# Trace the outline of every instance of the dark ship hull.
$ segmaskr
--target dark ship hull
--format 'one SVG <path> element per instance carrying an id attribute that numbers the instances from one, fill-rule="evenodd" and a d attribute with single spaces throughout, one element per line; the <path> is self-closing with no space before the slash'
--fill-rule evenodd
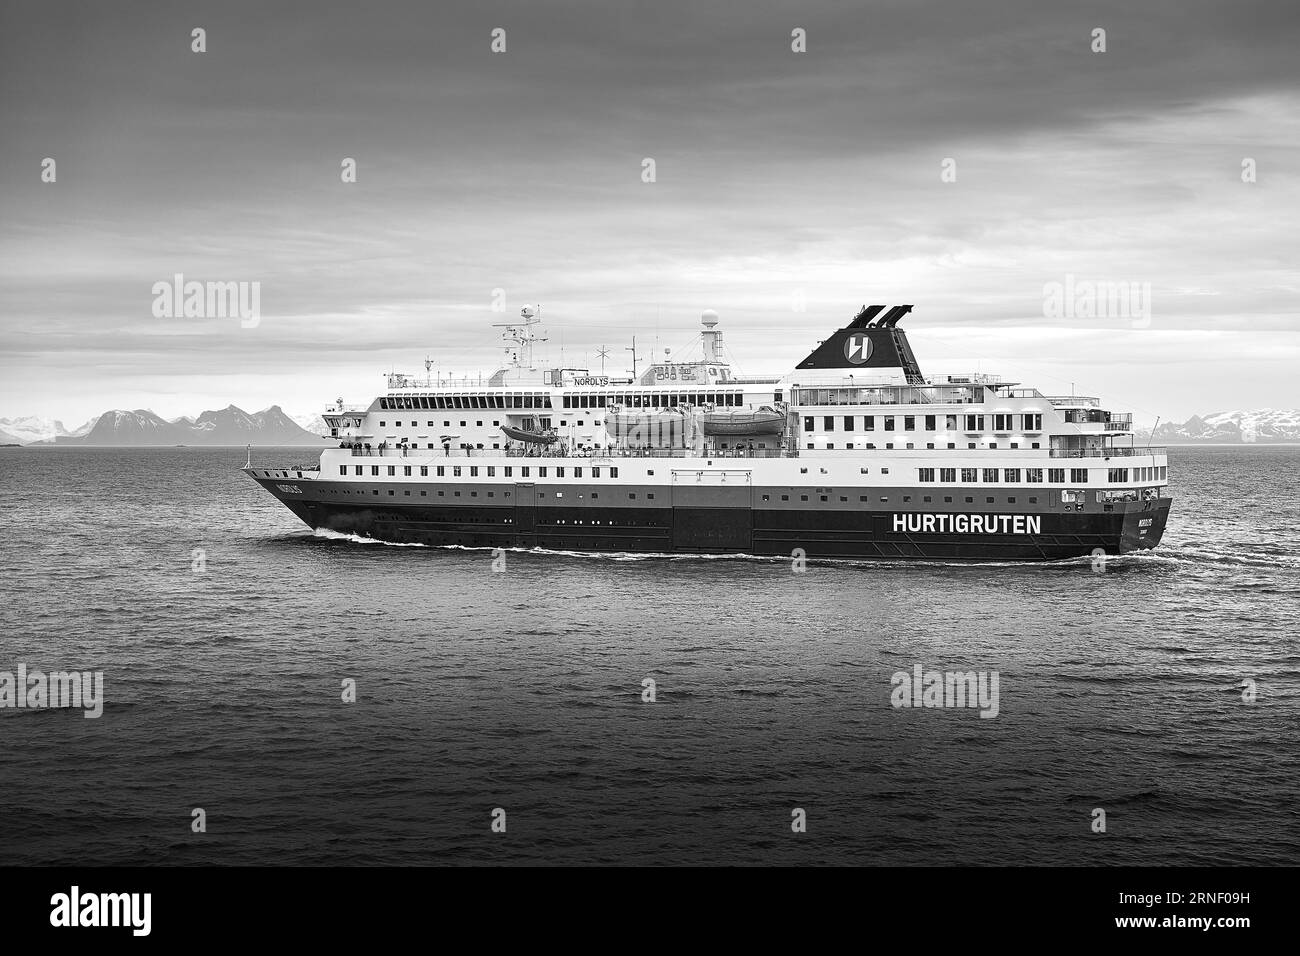
<path id="1" fill-rule="evenodd" d="M 1061 503 L 1055 493 L 1043 493 L 1044 506 L 1026 509 L 1007 502 L 979 512 L 893 507 L 879 500 L 882 493 L 919 500 L 921 489 L 874 489 L 867 501 L 824 501 L 808 487 L 809 502 L 779 506 L 762 501 L 762 489 L 675 489 L 666 495 L 663 486 L 625 487 L 627 505 L 608 506 L 570 492 L 562 499 L 533 484 L 491 485 L 394 482 L 363 483 L 290 478 L 293 473 L 244 469 L 310 527 L 396 543 L 485 548 L 539 548 L 582 552 L 734 554 L 791 557 L 800 549 L 806 559 L 909 559 L 955 561 L 1046 561 L 1127 553 L 1156 547 L 1164 533 L 1172 498 L 1078 505 Z M 658 490 L 661 500 L 647 499 Z"/>

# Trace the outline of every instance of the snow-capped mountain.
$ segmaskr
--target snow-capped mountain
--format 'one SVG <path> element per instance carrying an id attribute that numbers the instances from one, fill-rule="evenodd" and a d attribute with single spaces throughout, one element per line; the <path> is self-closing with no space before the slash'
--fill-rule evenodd
<path id="1" fill-rule="evenodd" d="M 93 428 L 97 422 L 100 416 L 94 416 L 82 425 L 75 429 L 68 434 L 72 437 L 81 437 L 89 433 Z"/>
<path id="2" fill-rule="evenodd" d="M 1153 432 L 1149 429 L 1137 431 L 1140 440 L 1163 444 L 1202 443 L 1300 442 L 1300 409 L 1258 409 L 1251 411 L 1221 411 L 1193 417 L 1183 424 L 1161 423 Z"/>
<path id="3" fill-rule="evenodd" d="M 318 414 L 309 414 L 305 415 L 294 415 L 290 416 L 295 423 L 305 430 L 316 435 L 328 434 L 328 428 L 322 416 Z"/>
<path id="4" fill-rule="evenodd" d="M 40 418 L 33 416 L 14 418 L 0 418 L 0 432 L 7 436 L 5 443 L 17 442 L 23 444 L 41 441 L 50 441 L 69 434 L 61 421 Z"/>
<path id="5" fill-rule="evenodd" d="M 325 442 L 317 436 L 302 429 L 277 405 L 251 414 L 231 404 L 224 409 L 204 412 L 194 419 L 184 416 L 168 421 L 150 410 L 110 410 L 92 420 L 82 435 L 64 433 L 52 436 L 52 440 L 60 444 L 110 445 L 119 446 L 146 445 L 321 445 Z"/>

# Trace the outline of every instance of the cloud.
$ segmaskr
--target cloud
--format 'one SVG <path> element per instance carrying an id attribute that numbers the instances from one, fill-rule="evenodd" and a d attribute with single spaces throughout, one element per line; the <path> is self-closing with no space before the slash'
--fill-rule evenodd
<path id="1" fill-rule="evenodd" d="M 1207 409 L 1187 379 L 1212 374 L 1222 390 L 1246 389 L 1259 404 L 1296 405 L 1288 371 L 1272 361 L 1298 329 L 1293 228 L 1284 210 L 1300 207 L 1294 164 L 1300 102 L 1293 60 L 1300 20 L 1284 3 L 1092 3 L 1047 10 L 1042 3 L 888 3 L 624 4 L 224 4 L 65 7 L 11 2 L 0 37 L 0 190 L 0 408 L 81 419 L 110 405 L 159 403 L 169 413 L 190 412 L 201 394 L 251 405 L 285 401 L 276 389 L 365 401 L 380 369 L 433 355 L 448 367 L 480 368 L 496 359 L 491 292 L 503 288 L 512 307 L 538 299 L 571 356 L 625 343 L 634 331 L 679 348 L 691 338 L 700 308 L 720 309 L 733 353 L 755 371 L 781 372 L 865 301 L 918 303 L 909 327 L 945 331 L 940 356 L 979 340 L 986 356 L 1018 361 L 1033 340 L 1045 373 L 1088 354 L 1090 375 L 1175 418 Z M 1068 354 L 1054 355 L 1063 323 L 1043 316 L 1044 285 L 1067 278 L 1151 285 L 1152 328 L 1130 334 L 1112 324 L 1074 319 Z M 223 320 L 155 320 L 150 286 L 177 273 L 200 280 L 261 282 L 264 318 L 256 330 Z M 507 28 L 508 53 L 489 53 L 489 30 Z M 208 53 L 189 52 L 190 29 L 208 29 Z M 50 374 L 76 367 L 80 387 L 72 394 Z M 42 157 L 58 159 L 58 183 L 39 181 Z M 790 52 L 792 27 L 807 29 L 808 53 Z M 339 181 L 344 156 L 358 160 L 358 183 Z M 1091 30 L 1107 29 L 1107 53 L 1090 52 Z M 641 182 L 643 158 L 656 160 L 657 182 Z M 1243 158 L 1255 160 L 1259 181 L 1242 183 Z M 940 181 L 943 159 L 956 160 L 957 182 Z"/>

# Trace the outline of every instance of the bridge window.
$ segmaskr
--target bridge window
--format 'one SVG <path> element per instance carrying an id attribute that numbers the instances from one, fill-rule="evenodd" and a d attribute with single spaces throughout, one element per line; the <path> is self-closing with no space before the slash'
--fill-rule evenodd
<path id="1" fill-rule="evenodd" d="M 1071 478 L 1070 479 L 1071 483 L 1088 483 L 1088 469 L 1084 468 L 1085 469 L 1070 469 Z"/>
<path id="2" fill-rule="evenodd" d="M 1125 468 L 1110 468 L 1108 471 L 1108 483 L 1125 483 L 1129 481 L 1129 469 Z"/>
<path id="3" fill-rule="evenodd" d="M 1061 484 L 1065 483 L 1065 469 L 1061 468 L 1050 468 L 1048 471 L 1048 482 L 1056 484 Z"/>

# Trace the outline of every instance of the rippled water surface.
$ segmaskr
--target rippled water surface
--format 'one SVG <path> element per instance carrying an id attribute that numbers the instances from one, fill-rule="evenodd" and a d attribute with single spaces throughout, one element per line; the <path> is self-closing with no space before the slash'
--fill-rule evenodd
<path id="1" fill-rule="evenodd" d="M 243 449 L 0 449 L 4 509 L 0 670 L 103 670 L 107 703 L 100 720 L 61 710 L 0 709 L 0 820 L 0 863 L 856 863 L 871 864 L 1300 863 L 1297 726 L 1300 667 L 1300 448 L 1171 448 L 1175 504 L 1162 547 L 1093 571 L 1087 561 L 1054 565 L 816 564 L 796 575 L 785 561 L 515 553 L 493 574 L 491 552 L 391 546 L 313 533 L 239 471 Z M 999 671 L 1000 713 L 982 720 L 974 710 L 892 709 L 890 676 L 920 663 L 927 669 Z M 304 460 L 304 451 L 257 454 L 267 464 Z M 794 807 L 807 810 L 807 833 L 790 832 Z M 507 833 L 490 832 L 494 807 L 506 809 Z M 1090 832 L 1094 807 L 1107 811 L 1107 833 Z M 193 808 L 206 810 L 207 833 L 190 832 Z M 342 680 L 356 680 L 357 703 L 340 701 Z M 657 682 L 657 702 L 641 702 L 644 678 Z M 1258 700 L 1243 703 L 1244 679 L 1256 681 Z M 192 570 L 193 549 L 204 549 L 207 570 Z"/>

